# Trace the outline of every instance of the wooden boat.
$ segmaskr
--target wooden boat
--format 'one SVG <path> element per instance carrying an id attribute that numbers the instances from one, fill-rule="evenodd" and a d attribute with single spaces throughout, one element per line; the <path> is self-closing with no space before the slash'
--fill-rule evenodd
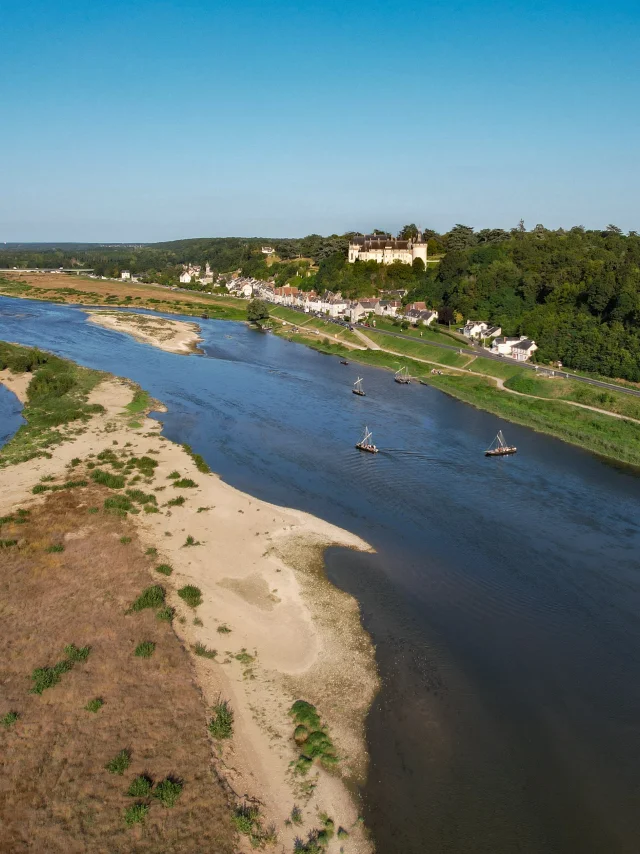
<path id="1" fill-rule="evenodd" d="M 357 449 L 371 453 L 378 453 L 378 448 L 371 441 L 372 433 L 367 429 L 369 428 L 365 426 L 364 434 L 362 439 L 355 446 Z"/>
<path id="2" fill-rule="evenodd" d="M 485 456 L 502 456 L 515 454 L 518 449 L 514 446 L 508 446 L 505 441 L 502 431 L 499 431 L 491 445 L 485 452 Z"/>
<path id="3" fill-rule="evenodd" d="M 408 371 L 408 368 L 404 367 L 397 371 L 394 378 L 397 383 L 404 384 L 408 384 L 412 381 Z"/>
<path id="4" fill-rule="evenodd" d="M 355 394 L 361 396 L 366 396 L 362 388 L 362 378 L 358 378 L 355 382 L 352 391 Z"/>
<path id="5" fill-rule="evenodd" d="M 350 363 L 346 360 L 342 360 L 341 359 L 340 364 L 344 365 L 348 365 Z"/>

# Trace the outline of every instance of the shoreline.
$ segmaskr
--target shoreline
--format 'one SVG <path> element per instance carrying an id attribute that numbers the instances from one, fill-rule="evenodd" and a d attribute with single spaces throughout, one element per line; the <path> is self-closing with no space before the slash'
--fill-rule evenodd
<path id="1" fill-rule="evenodd" d="M 201 330 L 199 325 L 193 322 L 163 318 L 150 315 L 140 315 L 130 311 L 122 312 L 105 309 L 85 310 L 88 321 L 109 330 L 129 335 L 138 341 L 172 353 L 184 355 L 199 353 L 198 344 L 203 340 L 200 335 Z"/>
<path id="2" fill-rule="evenodd" d="M 189 652 L 207 708 L 214 707 L 220 697 L 228 700 L 235 716 L 233 739 L 219 743 L 214 766 L 237 804 L 259 804 L 261 820 L 276 827 L 279 841 L 289 850 L 297 837 L 318 830 L 320 812 L 349 832 L 349 851 L 367 854 L 374 849 L 361 823 L 355 789 L 366 777 L 368 758 L 365 736 L 365 718 L 379 686 L 372 641 L 361 625 L 358 602 L 326 580 L 322 555 L 329 544 L 370 551 L 362 539 L 301 511 L 279 507 L 254 498 L 223 482 L 216 474 L 202 472 L 203 465 L 183 448 L 160 436 L 162 425 L 144 413 L 132 427 L 127 406 L 136 391 L 130 381 L 103 379 L 90 393 L 86 402 L 103 406 L 105 412 L 93 415 L 83 430 L 58 445 L 50 458 L 42 456 L 4 467 L 0 514 L 43 501 L 31 491 L 45 478 L 91 477 L 94 456 L 105 450 L 124 458 L 143 455 L 157 462 L 153 478 L 146 478 L 144 489 L 153 488 L 159 511 L 131 516 L 143 545 L 157 550 L 157 561 L 174 567 L 169 578 L 152 572 L 152 582 L 165 584 L 169 603 L 176 609 L 175 632 Z M 335 770 L 326 770 L 317 761 L 304 776 L 292 770 L 300 751 L 293 739 L 294 723 L 288 709 L 299 699 L 315 705 L 340 757 Z M 202 605 L 190 610 L 176 594 L 186 584 L 196 585 L 202 592 Z M 215 659 L 193 655 L 196 644 L 218 651 Z M 293 826 L 287 819 L 295 805 L 302 811 L 303 825 Z M 177 489 L 169 475 L 176 471 L 194 486 Z M 0 374 L 0 381 L 12 390 L 18 385 Z M 185 548 L 186 537 L 193 537 L 198 546 Z M 182 505 L 167 506 L 167 501 L 184 497 Z"/>

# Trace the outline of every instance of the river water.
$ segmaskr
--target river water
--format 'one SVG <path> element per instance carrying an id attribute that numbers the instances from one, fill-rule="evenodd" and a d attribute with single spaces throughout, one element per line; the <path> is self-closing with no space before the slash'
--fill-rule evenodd
<path id="1" fill-rule="evenodd" d="M 160 417 L 167 437 L 191 444 L 226 481 L 257 497 L 306 510 L 362 536 L 377 549 L 375 556 L 330 548 L 326 557 L 328 577 L 360 601 L 365 625 L 375 641 L 383 686 L 367 721 L 372 768 L 364 792 L 364 815 L 382 854 L 553 852 L 559 854 L 638 854 L 640 841 L 640 477 L 637 471 L 607 463 L 583 451 L 476 410 L 428 387 L 396 385 L 387 372 L 349 364 L 233 322 L 202 321 L 205 356 L 173 356 L 86 322 L 82 310 L 0 297 L 0 339 L 41 346 L 86 365 L 132 378 L 169 407 Z M 514 458 L 486 459 L 482 452 L 500 427 L 520 450 Z M 358 453 L 353 446 L 366 422 L 382 452 L 376 456 Z M 364 377 L 365 399 L 349 393 L 356 374 Z M 8 403 L 0 391 L 0 442 Z"/>

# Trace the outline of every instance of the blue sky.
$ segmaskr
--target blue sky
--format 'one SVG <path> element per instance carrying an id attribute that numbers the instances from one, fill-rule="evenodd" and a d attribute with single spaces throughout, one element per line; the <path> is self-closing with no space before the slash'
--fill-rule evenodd
<path id="1" fill-rule="evenodd" d="M 78 0 L 27 0 L 5 5 L 0 22 L 0 240 L 141 241 L 224 235 L 294 236 L 378 227 L 394 230 L 411 221 L 443 231 L 458 221 L 476 227 L 512 227 L 522 217 L 529 228 L 535 225 L 640 228 L 640 3 L 623 0 L 613 7 L 591 0 L 417 2 L 402 6 L 388 2 L 258 2 Z"/>

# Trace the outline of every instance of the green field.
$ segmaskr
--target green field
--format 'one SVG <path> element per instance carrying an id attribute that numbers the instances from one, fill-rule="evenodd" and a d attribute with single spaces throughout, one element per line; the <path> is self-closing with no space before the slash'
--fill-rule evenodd
<path id="1" fill-rule="evenodd" d="M 414 337 L 421 340 L 457 346 L 468 346 L 468 342 L 462 336 L 458 336 L 443 329 L 423 326 L 417 327 L 411 325 L 406 329 L 401 328 L 388 319 L 380 317 L 375 317 L 376 330 L 400 333 Z"/>
<path id="2" fill-rule="evenodd" d="M 425 359 L 445 366 L 458 367 L 464 367 L 469 361 L 470 356 L 460 355 L 458 351 L 439 348 L 419 340 L 409 340 L 402 338 L 398 338 L 387 335 L 383 332 L 367 329 L 365 333 L 369 338 L 380 346 L 393 350 L 406 356 Z"/>

